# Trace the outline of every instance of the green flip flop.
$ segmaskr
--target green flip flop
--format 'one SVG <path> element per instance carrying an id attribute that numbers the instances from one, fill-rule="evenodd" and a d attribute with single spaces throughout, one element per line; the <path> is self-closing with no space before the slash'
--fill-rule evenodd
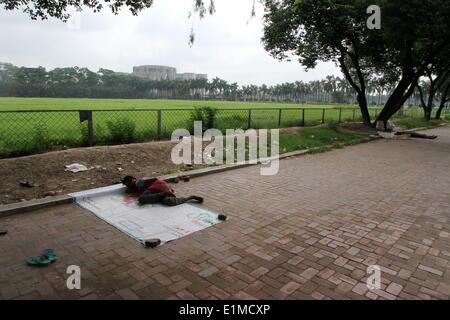
<path id="1" fill-rule="evenodd" d="M 41 256 L 46 258 L 52 262 L 56 261 L 58 258 L 54 250 L 52 249 L 45 249 Z"/>
<path id="2" fill-rule="evenodd" d="M 40 256 L 34 257 L 36 256 L 32 256 L 27 258 L 27 263 L 32 266 L 46 266 L 50 264 L 52 262 L 44 256 Z"/>
<path id="3" fill-rule="evenodd" d="M 29 265 L 36 266 L 46 266 L 52 263 L 57 260 L 57 256 L 53 249 L 47 249 L 43 251 L 42 255 L 38 256 L 32 256 L 27 258 L 27 262 Z"/>

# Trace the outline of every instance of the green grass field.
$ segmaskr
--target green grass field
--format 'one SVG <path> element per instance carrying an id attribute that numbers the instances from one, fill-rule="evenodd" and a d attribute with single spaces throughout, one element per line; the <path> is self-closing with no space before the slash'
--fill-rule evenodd
<path id="1" fill-rule="evenodd" d="M 290 104 L 262 102 L 245 102 L 223 101 L 206 101 L 184 100 L 153 100 L 131 99 L 91 99 L 69 98 L 6 98 L 0 97 L 0 110 L 74 110 L 87 109 L 91 110 L 100 109 L 139 109 L 143 108 L 154 109 L 167 109 L 203 107 L 228 108 L 307 108 L 328 108 L 343 107 L 352 108 L 357 105 L 318 105 Z"/>
<path id="2" fill-rule="evenodd" d="M 108 144 L 147 141 L 157 138 L 158 109 L 164 109 L 161 113 L 161 138 L 168 138 L 176 128 L 190 128 L 192 110 L 196 107 L 212 107 L 218 109 L 213 127 L 223 130 L 227 129 L 270 128 L 299 126 L 303 125 L 308 126 L 331 121 L 360 121 L 360 109 L 353 105 L 309 105 L 251 102 L 200 101 L 180 100 L 137 100 L 115 99 L 77 99 L 43 98 L 0 98 L 0 155 L 17 155 L 30 154 L 54 148 L 60 148 L 64 145 L 71 147 L 87 145 L 87 122 L 80 123 L 78 110 L 93 110 L 93 121 L 95 144 Z M 380 111 L 376 107 L 369 109 L 373 117 Z M 36 112 L 44 110 L 48 112 Z"/>

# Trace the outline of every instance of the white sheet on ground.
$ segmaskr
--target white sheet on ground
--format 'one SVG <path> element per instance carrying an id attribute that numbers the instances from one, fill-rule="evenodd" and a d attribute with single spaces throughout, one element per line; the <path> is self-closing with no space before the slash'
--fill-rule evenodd
<path id="1" fill-rule="evenodd" d="M 217 217 L 218 215 L 200 206 L 192 204 L 185 204 L 173 207 L 169 207 L 160 205 L 139 205 L 137 198 L 126 194 L 122 184 L 113 186 L 75 193 L 71 194 L 77 204 L 82 207 L 90 211 L 103 220 L 110 224 L 142 243 L 147 239 L 151 239 L 158 238 L 163 243 L 182 237 L 216 224 L 220 222 Z"/>

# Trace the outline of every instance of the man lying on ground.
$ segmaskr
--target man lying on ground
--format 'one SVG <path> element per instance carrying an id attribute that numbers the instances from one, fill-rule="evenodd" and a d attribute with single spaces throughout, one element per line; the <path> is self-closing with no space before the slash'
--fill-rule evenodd
<path id="1" fill-rule="evenodd" d="M 122 183 L 127 187 L 129 191 L 138 194 L 139 198 L 138 200 L 140 204 L 153 204 L 160 203 L 169 206 L 176 206 L 184 203 L 193 201 L 199 203 L 203 203 L 203 198 L 198 196 L 190 196 L 186 198 L 176 197 L 173 190 L 166 181 L 156 178 L 144 179 L 142 178 L 138 179 L 132 176 L 126 176 L 122 179 Z"/>
<path id="2" fill-rule="evenodd" d="M 428 139 L 433 140 L 437 138 L 439 136 L 435 135 L 430 135 L 422 134 L 415 132 L 397 132 L 396 135 L 408 135 L 412 138 Z"/>

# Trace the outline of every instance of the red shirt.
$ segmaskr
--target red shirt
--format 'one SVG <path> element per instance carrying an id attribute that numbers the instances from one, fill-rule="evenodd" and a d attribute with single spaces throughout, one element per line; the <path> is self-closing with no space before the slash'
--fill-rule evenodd
<path id="1" fill-rule="evenodd" d="M 166 181 L 159 179 L 150 184 L 150 186 L 146 189 L 155 191 L 160 192 L 172 193 L 173 191 L 170 187 Z"/>

